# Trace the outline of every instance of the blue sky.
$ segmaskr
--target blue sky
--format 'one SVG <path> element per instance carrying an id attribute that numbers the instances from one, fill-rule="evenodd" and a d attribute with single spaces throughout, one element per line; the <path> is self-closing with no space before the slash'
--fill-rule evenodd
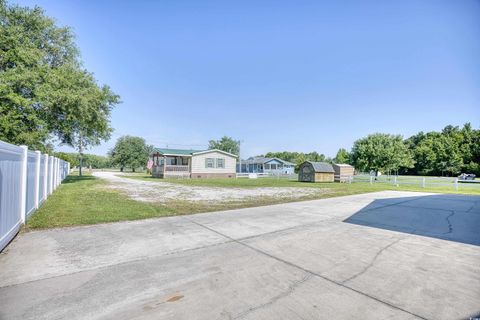
<path id="1" fill-rule="evenodd" d="M 349 149 L 355 140 L 370 133 L 379 132 L 401 134 L 407 137 L 419 131 L 439 130 L 448 124 L 459 125 L 469 121 L 478 129 L 480 122 L 480 1 L 473 0 L 334 1 L 72 1 L 26 0 L 15 2 L 27 6 L 40 5 L 62 25 L 71 26 L 75 33 L 85 66 L 101 82 L 109 85 L 124 101 L 112 113 L 112 126 L 116 129 L 111 141 L 90 149 L 90 153 L 105 154 L 119 136 L 128 134 L 144 137 L 150 145 L 175 147 L 204 147 L 208 141 L 226 135 L 242 140 L 242 156 L 248 156 L 273 151 L 317 151 L 333 157 L 340 146 Z"/>

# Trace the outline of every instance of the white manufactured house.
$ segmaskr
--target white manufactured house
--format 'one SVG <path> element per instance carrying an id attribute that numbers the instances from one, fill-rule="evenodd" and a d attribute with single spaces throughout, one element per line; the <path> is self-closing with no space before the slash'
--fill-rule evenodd
<path id="1" fill-rule="evenodd" d="M 152 177 L 165 178 L 177 177 L 182 178 L 236 178 L 236 166 L 237 156 L 227 152 L 215 149 L 207 150 L 193 150 L 157 148 L 151 156 L 153 161 L 152 172 Z"/>
<path id="2" fill-rule="evenodd" d="M 241 168 L 237 165 L 237 172 L 248 173 L 263 173 L 277 175 L 286 175 L 294 173 L 295 164 L 278 158 L 269 158 L 258 156 L 256 157 L 251 157 L 245 160 L 241 160 Z"/>

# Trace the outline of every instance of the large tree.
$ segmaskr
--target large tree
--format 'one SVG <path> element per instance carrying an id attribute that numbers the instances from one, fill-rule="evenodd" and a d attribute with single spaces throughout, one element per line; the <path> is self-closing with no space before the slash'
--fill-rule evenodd
<path id="1" fill-rule="evenodd" d="M 240 142 L 235 140 L 234 139 L 230 137 L 225 136 L 218 140 L 210 140 L 209 143 L 209 149 L 217 149 L 237 155 L 239 154 L 240 150 Z"/>
<path id="2" fill-rule="evenodd" d="M 395 135 L 376 133 L 355 141 L 352 151 L 352 160 L 356 168 L 360 170 L 367 171 L 373 170 L 377 175 L 379 171 L 388 172 L 395 171 L 403 167 L 407 168 L 412 167 L 414 162 L 411 154 L 400 135 Z"/>
<path id="3" fill-rule="evenodd" d="M 92 75 L 86 71 L 67 65 L 50 72 L 47 76 L 47 81 L 40 86 L 38 94 L 44 102 L 43 107 L 49 110 L 47 117 L 50 129 L 58 138 L 60 142 L 76 149 L 79 154 L 79 173 L 82 174 L 83 154 L 88 147 L 98 145 L 101 141 L 108 140 L 112 131 L 110 124 L 110 114 L 112 109 L 119 101 L 119 97 L 112 92 L 108 86 L 98 86 Z"/>
<path id="4" fill-rule="evenodd" d="M 140 137 L 129 136 L 123 136 L 118 139 L 113 149 L 109 153 L 113 165 L 120 167 L 121 172 L 127 167 L 131 168 L 133 172 L 137 168 L 146 166 L 152 147 L 146 144 L 144 139 Z"/>
<path id="5" fill-rule="evenodd" d="M 24 144 L 33 149 L 51 151 L 54 140 L 77 148 L 81 153 L 89 146 L 98 144 L 102 140 L 108 139 L 110 132 L 109 118 L 111 109 L 120 100 L 107 86 L 98 86 L 92 75 L 82 68 L 78 50 L 74 42 L 74 36 L 68 27 L 59 27 L 52 18 L 46 16 L 43 10 L 38 7 L 32 9 L 8 4 L 4 0 L 0 0 L 0 139 L 16 144 Z"/>
<path id="6" fill-rule="evenodd" d="M 460 172 L 463 164 L 462 155 L 460 151 L 459 145 L 456 139 L 448 135 L 436 132 L 429 133 L 416 144 L 413 150 L 414 156 L 416 163 L 416 168 L 419 174 L 426 175 L 434 175 L 455 174 Z"/>

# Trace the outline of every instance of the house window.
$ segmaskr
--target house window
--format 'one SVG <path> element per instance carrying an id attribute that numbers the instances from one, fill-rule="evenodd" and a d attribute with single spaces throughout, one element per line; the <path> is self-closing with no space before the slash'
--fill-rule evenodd
<path id="1" fill-rule="evenodd" d="M 266 170 L 269 170 L 270 168 L 270 164 L 265 164 L 264 166 Z"/>
<path id="2" fill-rule="evenodd" d="M 271 164 L 271 168 L 272 170 L 276 170 L 277 168 L 277 164 Z"/>
<path id="3" fill-rule="evenodd" d="M 225 159 L 223 158 L 217 158 L 216 161 L 217 161 L 216 165 L 217 163 L 216 167 L 219 168 L 225 168 Z"/>
<path id="4" fill-rule="evenodd" d="M 214 159 L 212 158 L 206 158 L 205 161 L 205 168 L 214 168 Z"/>

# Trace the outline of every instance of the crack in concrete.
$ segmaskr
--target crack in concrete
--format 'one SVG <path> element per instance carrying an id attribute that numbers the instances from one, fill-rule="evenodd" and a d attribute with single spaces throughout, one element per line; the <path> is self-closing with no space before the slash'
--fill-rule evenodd
<path id="1" fill-rule="evenodd" d="M 254 312 L 258 310 L 269 306 L 275 303 L 279 300 L 283 298 L 287 297 L 293 293 L 299 286 L 309 280 L 312 276 L 312 274 L 307 273 L 303 278 L 297 281 L 295 281 L 290 285 L 288 287 L 285 291 L 271 298 L 266 302 L 254 307 L 250 308 L 234 317 L 232 318 L 235 319 L 240 319 L 244 318 L 249 314 Z"/>
<path id="2" fill-rule="evenodd" d="M 405 238 L 399 238 L 385 246 L 379 250 L 369 264 L 361 271 L 346 279 L 342 281 L 342 283 L 346 283 L 352 280 L 353 280 L 367 272 L 376 262 L 376 261 L 381 254 L 392 246 Z"/>
<path id="3" fill-rule="evenodd" d="M 455 213 L 454 209 L 453 211 L 452 209 L 451 212 L 448 216 L 447 215 L 445 219 L 448 224 L 449 231 L 442 234 L 448 234 L 452 233 L 453 229 L 452 223 L 451 223 L 450 219 Z"/>
<path id="4" fill-rule="evenodd" d="M 268 253 L 250 245 L 234 239 L 224 234 L 202 224 L 192 220 L 184 216 L 183 218 L 200 226 L 235 242 L 252 250 L 258 253 L 266 256 L 283 263 L 294 268 L 301 270 L 307 273 L 339 286 L 376 301 L 389 307 L 406 313 L 411 315 L 419 319 L 428 320 L 429 319 L 388 302 L 369 294 L 327 277 L 313 271 L 300 266 L 292 262 L 283 259 Z"/>

